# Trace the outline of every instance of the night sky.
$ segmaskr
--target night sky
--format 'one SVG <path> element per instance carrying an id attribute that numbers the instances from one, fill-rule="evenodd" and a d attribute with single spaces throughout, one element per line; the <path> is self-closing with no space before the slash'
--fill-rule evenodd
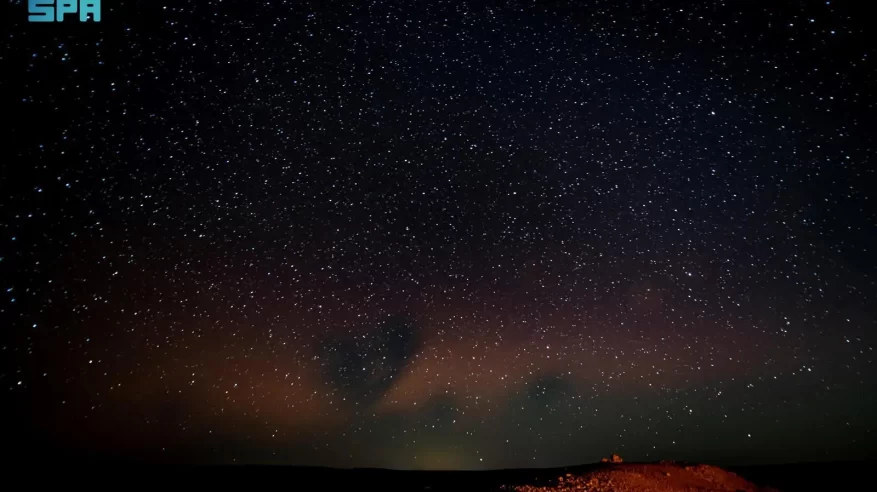
<path id="1" fill-rule="evenodd" d="M 877 49 L 862 2 L 760 1 L 353 1 L 104 1 L 102 23 L 29 24 L 26 1 L 14 0 L 5 4 L 0 60 L 4 149 L 0 155 L 0 379 L 6 447 L 19 455 L 119 457 L 146 462 L 251 463 L 441 469 L 559 466 L 593 461 L 614 452 L 630 460 L 684 459 L 722 464 L 873 458 L 877 449 L 877 390 L 874 347 L 877 322 L 877 207 L 874 194 L 877 141 Z"/>

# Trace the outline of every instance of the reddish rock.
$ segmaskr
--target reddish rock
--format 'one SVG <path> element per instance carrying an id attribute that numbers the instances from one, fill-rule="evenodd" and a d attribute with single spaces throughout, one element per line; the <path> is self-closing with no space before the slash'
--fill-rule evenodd
<path id="1" fill-rule="evenodd" d="M 602 462 L 619 464 L 618 466 L 608 467 L 578 475 L 569 474 L 557 480 L 556 484 L 547 486 L 537 486 L 525 485 L 507 488 L 521 492 L 565 492 L 574 490 L 593 492 L 631 492 L 647 490 L 653 492 L 688 492 L 694 490 L 701 492 L 769 492 L 771 489 L 763 489 L 734 474 L 717 467 L 705 465 L 687 466 L 671 463 L 649 464 L 620 464 L 621 457 L 614 455 L 610 458 L 604 458 Z M 615 457 L 620 461 L 612 461 Z"/>

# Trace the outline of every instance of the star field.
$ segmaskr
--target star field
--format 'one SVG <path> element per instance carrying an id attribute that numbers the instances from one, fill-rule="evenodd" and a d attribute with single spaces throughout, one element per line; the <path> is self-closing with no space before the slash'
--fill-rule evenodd
<path id="1" fill-rule="evenodd" d="M 873 458 L 875 449 L 874 327 L 877 320 L 877 208 L 875 204 L 875 42 L 854 2 L 721 1 L 319 2 L 213 1 L 104 2 L 101 23 L 27 24 L 26 2 L 9 2 L 0 56 L 4 113 L 11 124 L 0 168 L 1 387 L 9 404 L 7 423 L 21 448 L 167 462 L 301 464 L 431 469 L 543 467 L 592 462 L 615 451 L 629 461 L 669 459 L 742 463 Z"/>

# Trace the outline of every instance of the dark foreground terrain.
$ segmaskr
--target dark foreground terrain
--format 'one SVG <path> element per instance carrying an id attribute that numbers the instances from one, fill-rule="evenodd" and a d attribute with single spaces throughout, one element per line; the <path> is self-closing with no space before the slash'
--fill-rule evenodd
<path id="1" fill-rule="evenodd" d="M 853 491 L 869 489 L 866 475 L 876 464 L 869 462 L 810 463 L 719 468 L 713 466 L 671 462 L 652 463 L 594 464 L 548 469 L 524 469 L 481 471 L 410 471 L 375 469 L 339 469 L 308 467 L 264 466 L 180 466 L 160 465 L 144 466 L 127 463 L 99 464 L 91 462 L 79 464 L 38 478 L 51 481 L 63 479 L 65 483 L 89 483 L 100 490 L 115 483 L 137 484 L 141 487 L 182 486 L 217 487 L 221 489 L 246 486 L 277 486 L 289 491 L 304 490 L 310 491 L 417 490 L 460 492 L 465 490 L 538 492 L 577 490 L 593 492 L 617 492 L 640 491 L 663 492 L 744 492 Z"/>

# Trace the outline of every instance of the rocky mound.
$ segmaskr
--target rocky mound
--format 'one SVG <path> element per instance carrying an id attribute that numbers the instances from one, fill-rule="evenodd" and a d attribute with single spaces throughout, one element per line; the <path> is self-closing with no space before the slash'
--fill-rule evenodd
<path id="1" fill-rule="evenodd" d="M 605 492 L 767 492 L 772 489 L 761 488 L 734 474 L 717 467 L 705 465 L 687 465 L 672 463 L 658 464 L 610 464 L 597 470 L 579 475 L 569 474 L 557 478 L 556 484 L 542 487 L 526 485 L 512 487 L 508 489 L 522 492 L 548 492 L 571 491 Z"/>

